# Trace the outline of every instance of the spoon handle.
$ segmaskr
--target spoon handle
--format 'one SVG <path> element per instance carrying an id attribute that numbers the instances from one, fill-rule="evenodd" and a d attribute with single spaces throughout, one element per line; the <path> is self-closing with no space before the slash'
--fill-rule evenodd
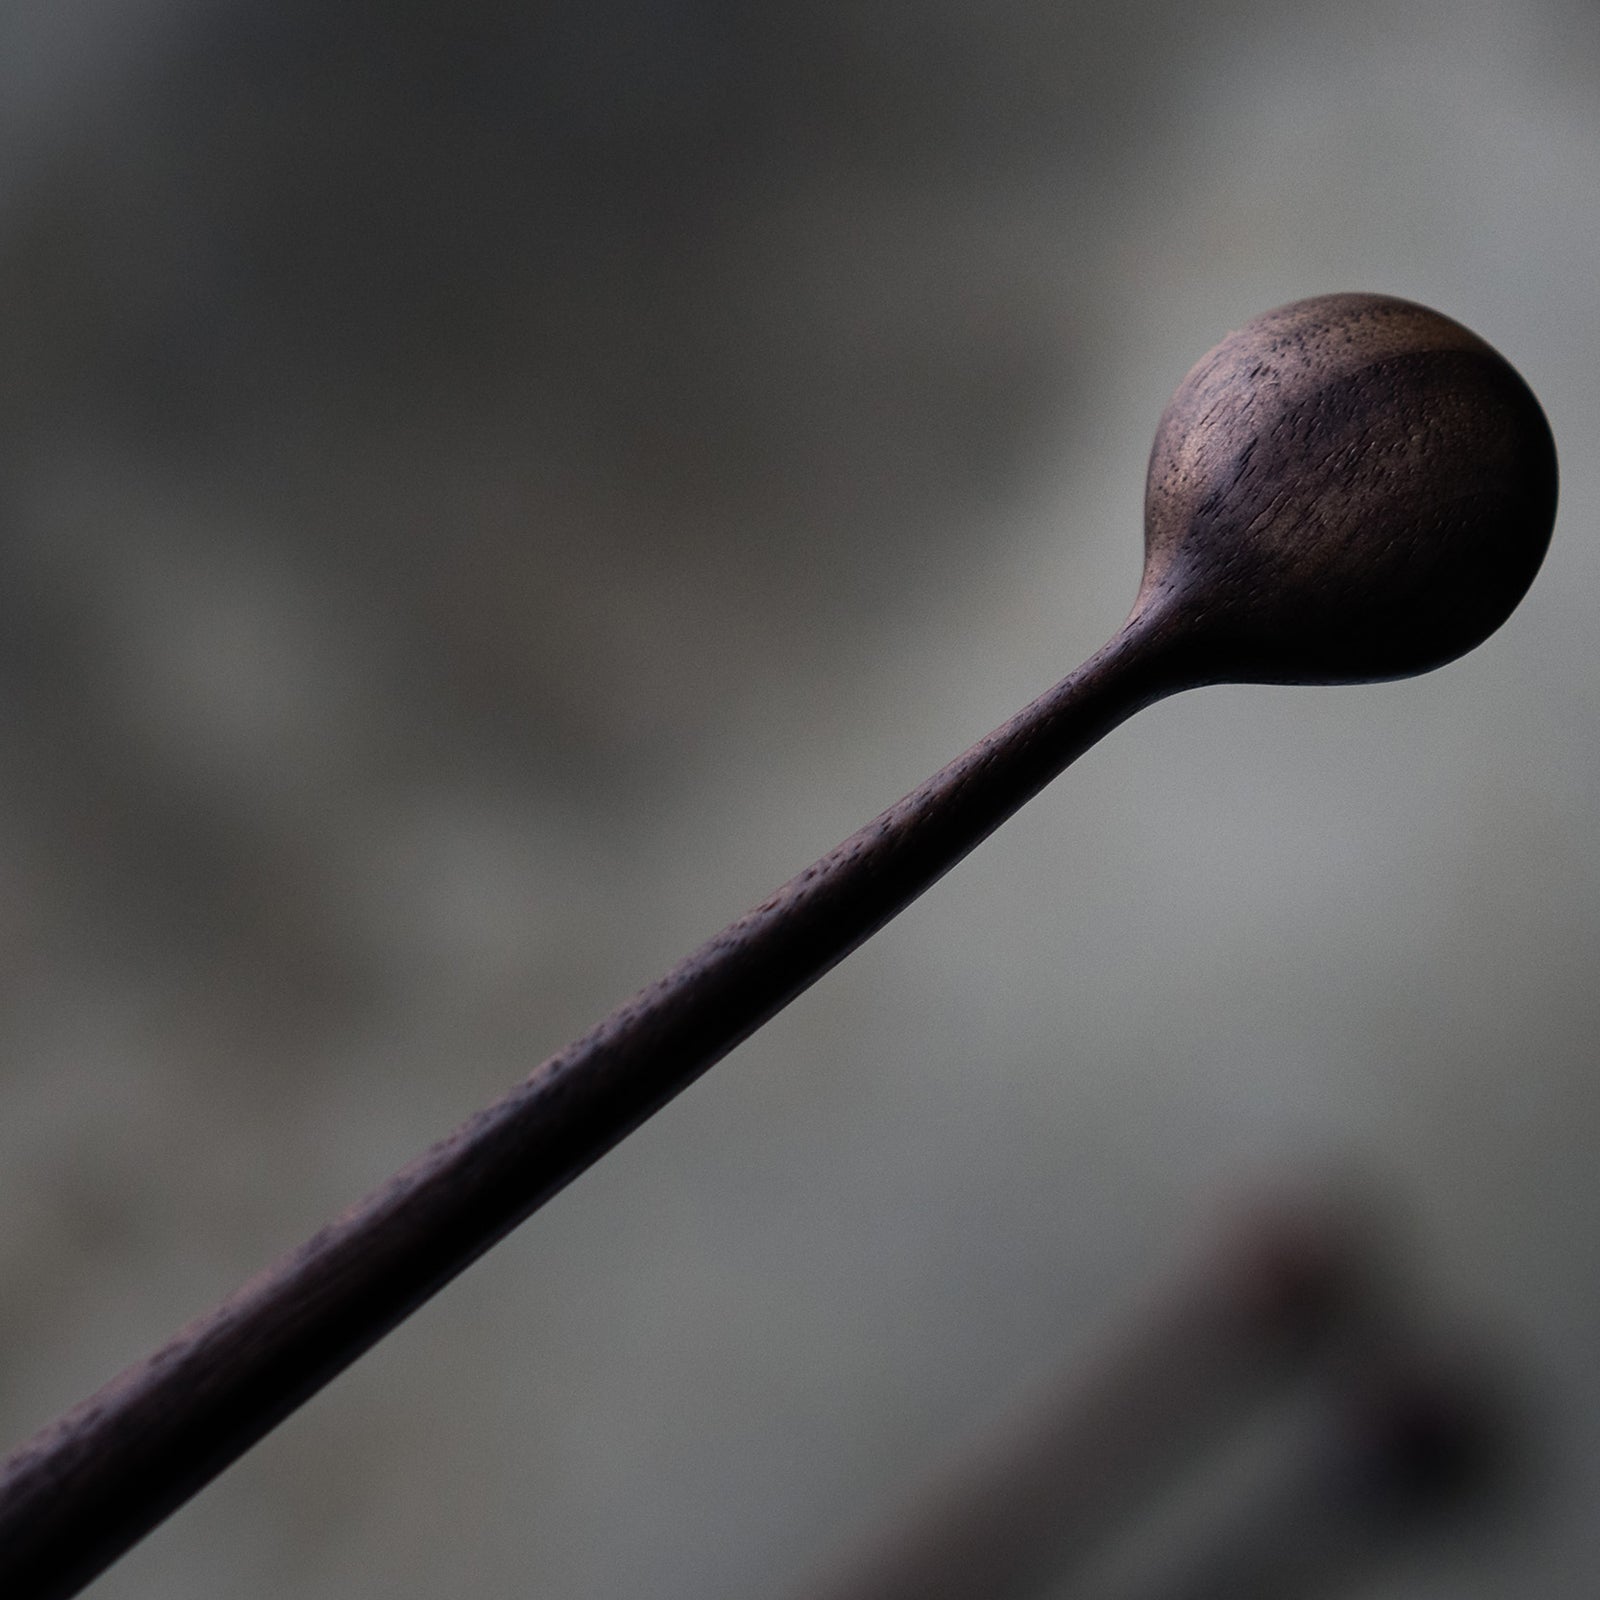
<path id="1" fill-rule="evenodd" d="M 31 1440 L 0 1468 L 0 1594 L 53 1600 L 78 1590 L 465 1267 L 854 949 L 960 860 L 1076 757 L 1135 711 L 1177 687 L 1164 674 L 1166 627 L 1147 614 L 1132 622 L 1089 662 L 640 993 L 315 1236 Z"/>

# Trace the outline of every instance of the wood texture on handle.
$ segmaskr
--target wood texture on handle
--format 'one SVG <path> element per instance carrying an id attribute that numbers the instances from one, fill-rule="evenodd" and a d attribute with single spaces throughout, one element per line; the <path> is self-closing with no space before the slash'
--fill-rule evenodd
<path id="1" fill-rule="evenodd" d="M 889 920 L 1104 733 L 1172 687 L 1159 674 L 1164 624 L 1149 615 L 1122 632 L 1090 662 L 690 956 L 279 1263 L 30 1441 L 0 1469 L 0 1595 L 51 1600 L 74 1593 L 471 1262 Z"/>

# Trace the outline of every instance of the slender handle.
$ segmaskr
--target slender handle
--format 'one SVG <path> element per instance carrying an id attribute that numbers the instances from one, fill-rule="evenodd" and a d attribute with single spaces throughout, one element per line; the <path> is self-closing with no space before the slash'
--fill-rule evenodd
<path id="1" fill-rule="evenodd" d="M 460 1271 L 895 915 L 1108 730 L 1176 686 L 1162 672 L 1169 629 L 1146 614 L 1071 676 L 681 963 L 298 1249 L 30 1441 L 0 1469 L 0 1594 L 52 1600 L 77 1591 Z"/>

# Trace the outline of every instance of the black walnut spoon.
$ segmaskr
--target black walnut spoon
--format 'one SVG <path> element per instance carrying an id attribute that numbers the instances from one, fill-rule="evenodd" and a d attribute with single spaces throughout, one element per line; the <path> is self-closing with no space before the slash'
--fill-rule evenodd
<path id="1" fill-rule="evenodd" d="M 736 922 L 283 1260 L 35 1437 L 0 1467 L 0 1593 L 15 1600 L 70 1596 L 478 1256 L 923 892 L 1095 741 L 1140 708 L 1181 689 L 1211 682 L 1355 682 L 1421 673 L 1472 648 L 1505 620 L 1532 582 L 1549 541 L 1557 497 L 1554 443 L 1538 403 L 1516 372 L 1489 346 L 1455 322 L 1415 304 L 1373 295 L 1339 295 L 1296 303 L 1259 317 L 1220 343 L 1183 381 L 1158 428 L 1148 475 L 1145 575 L 1129 622 L 1084 666 Z"/>

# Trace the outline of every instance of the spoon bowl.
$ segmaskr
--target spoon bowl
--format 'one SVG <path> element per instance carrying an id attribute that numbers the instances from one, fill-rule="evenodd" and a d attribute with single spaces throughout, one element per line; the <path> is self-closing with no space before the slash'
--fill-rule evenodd
<path id="1" fill-rule="evenodd" d="M 1146 568 L 1134 615 L 1160 617 L 1163 632 L 1179 641 L 1172 663 L 1185 682 L 1343 683 L 1396 678 L 1426 671 L 1473 648 L 1505 621 L 1533 580 L 1549 543 L 1558 490 L 1554 442 L 1539 403 L 1516 371 L 1482 339 L 1438 312 L 1403 300 L 1368 294 L 1340 294 L 1297 302 L 1260 315 L 1223 340 L 1189 372 L 1161 417 L 1150 460 L 1146 496 Z"/>

